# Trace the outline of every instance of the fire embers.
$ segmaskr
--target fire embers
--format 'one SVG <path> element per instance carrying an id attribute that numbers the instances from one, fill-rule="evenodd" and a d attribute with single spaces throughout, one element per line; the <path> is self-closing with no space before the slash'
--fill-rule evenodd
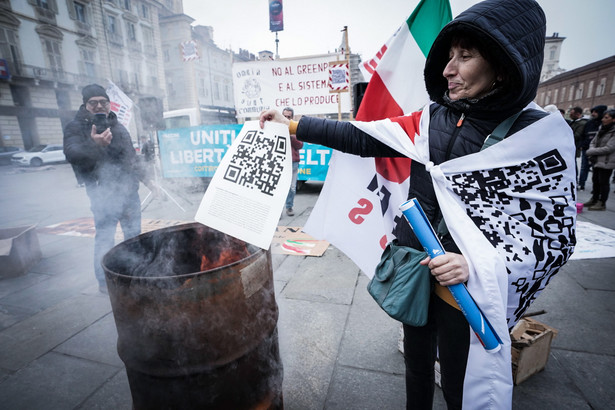
<path id="1" fill-rule="evenodd" d="M 205 248 L 204 253 L 201 258 L 200 271 L 206 271 L 231 264 L 237 261 L 244 259 L 250 255 L 246 246 L 245 243 L 233 241 L 225 244 L 219 242 L 216 245 Z"/>

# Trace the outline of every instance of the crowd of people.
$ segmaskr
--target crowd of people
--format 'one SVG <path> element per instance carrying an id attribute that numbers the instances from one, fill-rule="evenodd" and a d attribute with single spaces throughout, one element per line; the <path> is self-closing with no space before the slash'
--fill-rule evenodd
<path id="1" fill-rule="evenodd" d="M 591 199 L 583 204 L 584 209 L 592 211 L 606 211 L 606 202 L 609 196 L 611 179 L 615 184 L 615 175 L 613 171 L 615 167 L 615 155 L 611 156 L 615 151 L 615 144 L 613 120 L 615 113 L 615 109 L 610 109 L 605 105 L 598 105 L 591 108 L 589 114 L 585 114 L 582 107 L 576 106 L 570 109 L 566 118 L 565 110 L 557 108 L 557 106 L 550 104 L 544 109 L 553 114 L 561 114 L 572 129 L 576 148 L 577 166 L 577 189 L 584 192 L 590 172 L 592 176 Z"/>

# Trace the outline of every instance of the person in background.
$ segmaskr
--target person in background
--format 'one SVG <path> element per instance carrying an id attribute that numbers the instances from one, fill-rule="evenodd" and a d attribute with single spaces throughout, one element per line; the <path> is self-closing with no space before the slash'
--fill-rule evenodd
<path id="1" fill-rule="evenodd" d="M 303 142 L 298 140 L 295 134 L 290 135 L 291 140 L 292 162 L 292 177 L 291 184 L 285 205 L 286 209 L 286 214 L 289 216 L 294 216 L 294 200 L 296 193 L 297 186 L 298 168 L 300 160 L 300 155 L 299 151 L 303 146 Z M 289 120 L 292 120 L 294 116 L 294 109 L 289 107 L 285 107 L 282 112 L 283 116 Z"/>
<path id="2" fill-rule="evenodd" d="M 561 108 L 559 108 L 559 111 L 562 116 L 565 120 L 565 110 Z M 570 123 L 570 121 L 566 119 L 567 122 Z"/>
<path id="3" fill-rule="evenodd" d="M 145 162 L 150 164 L 154 161 L 155 155 L 155 150 L 153 142 L 147 137 L 142 135 L 141 140 L 141 154 L 143 155 Z"/>
<path id="4" fill-rule="evenodd" d="M 595 136 L 591 141 L 586 153 L 589 160 L 593 165 L 592 182 L 592 195 L 591 200 L 583 204 L 591 211 L 599 211 L 606 210 L 606 202 L 609 195 L 611 174 L 615 166 L 615 134 L 615 108 L 605 112 L 601 120 L 601 124 Z"/>
<path id="5" fill-rule="evenodd" d="M 586 154 L 586 150 L 589 149 L 590 143 L 601 124 L 601 120 L 604 113 L 608 108 L 604 105 L 599 105 L 591 108 L 591 117 L 585 125 L 582 145 L 581 146 L 581 167 L 579 177 L 578 190 L 583 191 L 585 188 L 585 184 L 592 166 L 589 162 Z"/>
<path id="6" fill-rule="evenodd" d="M 559 114 L 560 112 L 556 105 L 552 104 L 551 104 L 544 106 L 544 110 L 550 113 L 555 114 Z"/>
<path id="7" fill-rule="evenodd" d="M 574 138 L 576 149 L 576 158 L 581 158 L 581 149 L 583 141 L 584 132 L 585 124 L 587 123 L 587 119 L 583 118 L 583 109 L 577 106 L 572 108 L 569 113 L 570 120 L 569 124 L 573 131 Z M 576 167 L 577 176 L 578 178 L 578 164 L 575 163 Z"/>
<path id="8" fill-rule="evenodd" d="M 157 193 L 157 188 L 149 176 L 143 170 L 138 160 L 128 130 L 118 122 L 117 116 L 110 109 L 110 100 L 104 88 L 97 84 L 90 84 L 82 89 L 83 102 L 74 119 L 64 128 L 64 152 L 67 160 L 73 167 L 78 179 L 84 182 L 94 220 L 96 232 L 94 246 L 94 273 L 102 293 L 107 293 L 107 285 L 101 262 L 104 255 L 114 246 L 116 228 L 119 222 L 126 240 L 141 233 L 141 210 L 138 192 L 140 179 L 153 191 Z"/>

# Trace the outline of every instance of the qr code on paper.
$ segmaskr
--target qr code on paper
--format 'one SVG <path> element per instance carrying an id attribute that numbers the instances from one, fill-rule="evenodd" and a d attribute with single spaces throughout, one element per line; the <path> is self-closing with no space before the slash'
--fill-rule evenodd
<path id="1" fill-rule="evenodd" d="M 226 180 L 248 188 L 258 190 L 264 194 L 273 196 L 282 174 L 283 164 L 286 158 L 286 148 L 287 140 L 282 136 L 275 135 L 271 138 L 266 138 L 262 131 L 248 131 L 239 144 L 237 150 L 231 158 L 230 163 L 225 173 L 224 178 Z"/>

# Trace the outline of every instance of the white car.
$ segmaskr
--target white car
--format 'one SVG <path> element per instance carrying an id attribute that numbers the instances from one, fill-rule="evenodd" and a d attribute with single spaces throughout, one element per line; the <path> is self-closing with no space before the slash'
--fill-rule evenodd
<path id="1" fill-rule="evenodd" d="M 33 166 L 37 167 L 47 163 L 62 162 L 66 161 L 62 145 L 48 144 L 50 145 L 39 145 L 25 152 L 21 152 L 13 155 L 11 159 L 11 163 L 18 165 Z"/>

